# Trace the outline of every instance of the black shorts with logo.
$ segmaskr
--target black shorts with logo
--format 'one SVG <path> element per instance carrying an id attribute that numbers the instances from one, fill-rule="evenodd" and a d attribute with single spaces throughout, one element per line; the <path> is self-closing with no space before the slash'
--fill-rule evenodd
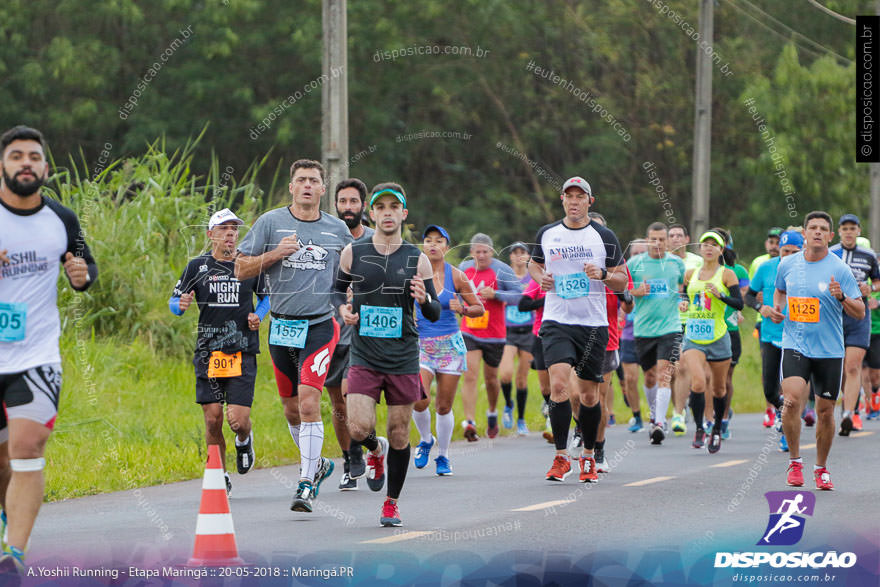
<path id="1" fill-rule="evenodd" d="M 833 401 L 837 400 L 839 394 L 843 368 L 843 358 L 823 358 L 819 359 L 807 357 L 793 349 L 783 349 L 782 356 L 782 379 L 795 376 L 800 377 L 811 384 L 811 388 L 816 396 Z"/>
<path id="2" fill-rule="evenodd" d="M 499 367 L 502 359 L 505 343 L 486 342 L 463 333 L 466 350 L 469 352 L 478 350 L 483 352 L 483 361 L 490 367 L 495 368 Z"/>
<path id="3" fill-rule="evenodd" d="M 250 407 L 253 402 L 257 365 L 256 355 L 242 352 L 241 376 L 231 377 L 219 377 L 211 378 L 200 376 L 196 376 L 196 402 L 200 404 L 223 403 Z"/>
<path id="4" fill-rule="evenodd" d="M 663 360 L 671 362 L 676 362 L 680 357 L 681 333 L 678 331 L 655 337 L 635 337 L 635 344 L 636 352 L 640 366 L 645 372 L 654 367 L 659 360 Z"/>
<path id="5" fill-rule="evenodd" d="M 560 363 L 566 363 L 574 367 L 577 375 L 580 379 L 600 382 L 604 381 L 602 369 L 605 358 L 605 352 L 608 342 L 608 326 L 590 326 L 561 324 L 554 321 L 546 321 L 542 324 L 539 334 L 543 343 L 544 359 L 548 367 Z"/>

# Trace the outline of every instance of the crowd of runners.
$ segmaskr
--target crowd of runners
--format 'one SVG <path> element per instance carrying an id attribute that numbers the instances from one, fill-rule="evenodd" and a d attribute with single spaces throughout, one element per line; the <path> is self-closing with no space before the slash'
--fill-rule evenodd
<path id="1" fill-rule="evenodd" d="M 860 235 L 860 220 L 851 213 L 836 220 L 821 210 L 806 215 L 801 226 L 768 229 L 764 254 L 746 268 L 738 263 L 731 232 L 719 226 L 700 234 L 692 246 L 687 226 L 655 222 L 645 227 L 644 236 L 621 245 L 611 223 L 593 209 L 596 199 L 587 180 L 572 176 L 561 188 L 562 219 L 539 228 L 534 237 L 499 248 L 488 234 L 475 233 L 459 266 L 449 261 L 455 243 L 445 227 L 432 223 L 420 231 L 421 247 L 402 237 L 410 202 L 403 186 L 389 181 L 369 189 L 360 179 L 346 179 L 333 187 L 336 216 L 320 210 L 326 188 L 324 170 L 319 162 L 300 158 L 290 168 L 291 204 L 262 214 L 239 240 L 240 218 L 229 208 L 213 213 L 206 227 L 210 249 L 187 264 L 169 299 L 169 311 L 179 317 L 195 306 L 199 312 L 194 364 L 196 400 L 203 410 L 207 444 L 219 444 L 224 455 L 223 420 L 233 432 L 238 474 L 251 470 L 257 454 L 250 417 L 260 348 L 259 328 L 268 315 L 268 345 L 284 418 L 301 457 L 300 480 L 290 510 L 310 513 L 321 486 L 334 472 L 334 462 L 325 457 L 321 398 L 325 388 L 332 403 L 332 424 L 344 458 L 338 490 L 357 490 L 360 478 L 374 491 L 387 491 L 379 519 L 383 526 L 401 526 L 398 503 L 410 464 L 422 470 L 432 461 L 438 477 L 454 474 L 448 450 L 456 425 L 453 403 L 461 382 L 462 434 L 470 443 L 497 436 L 502 427 L 528 437 L 529 372 L 536 369 L 545 422 L 549 470 L 534 472 L 551 482 L 562 482 L 574 471 L 581 483 L 594 483 L 610 471 L 605 458 L 605 429 L 614 423 L 612 379 L 617 377 L 632 417 L 626 427 L 653 445 L 663 445 L 669 435 L 692 435 L 690 449 L 718 453 L 731 434 L 733 374 L 745 344 L 739 330 L 746 306 L 756 311 L 766 412 L 763 426 L 779 431 L 779 448 L 791 457 L 784 482 L 793 487 L 805 484 L 799 443 L 803 425 L 816 427 L 817 453 L 812 476 L 818 490 L 833 489 L 827 461 L 834 435 L 846 436 L 880 414 L 880 312 L 876 312 L 880 280 L 877 257 Z M 17 126 L 3 134 L 0 205 L 0 393 L 5 409 L 0 429 L 0 531 L 4 553 L 0 566 L 20 568 L 43 493 L 44 449 L 56 418 L 61 382 L 57 277 L 62 268 L 74 290 L 83 291 L 97 281 L 98 271 L 74 213 L 40 192 L 49 172 L 40 132 Z M 489 407 L 483 421 L 476 412 L 482 388 Z M 379 409 L 385 410 L 386 431 L 375 430 Z M 410 447 L 410 422 L 420 436 L 414 451 Z M 842 395 L 838 429 L 833 407 Z"/>

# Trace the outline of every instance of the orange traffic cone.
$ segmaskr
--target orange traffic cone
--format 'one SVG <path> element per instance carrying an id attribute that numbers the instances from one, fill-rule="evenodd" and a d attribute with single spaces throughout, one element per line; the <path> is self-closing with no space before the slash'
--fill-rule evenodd
<path id="1" fill-rule="evenodd" d="M 201 503 L 196 526 L 194 552 L 188 562 L 189 566 L 222 566 L 243 565 L 244 561 L 238 555 L 232 518 L 227 497 L 225 479 L 221 463 L 219 445 L 208 445 L 208 459 L 203 480 Z"/>

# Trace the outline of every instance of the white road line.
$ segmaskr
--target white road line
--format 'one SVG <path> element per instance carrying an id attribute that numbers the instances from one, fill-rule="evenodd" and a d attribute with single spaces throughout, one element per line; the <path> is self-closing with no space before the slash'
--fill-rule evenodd
<path id="1" fill-rule="evenodd" d="M 676 478 L 673 476 L 660 476 L 658 477 L 651 478 L 636 482 L 625 484 L 624 487 L 638 487 L 669 480 Z"/>
<path id="2" fill-rule="evenodd" d="M 550 501 L 532 505 L 519 508 L 512 509 L 511 511 L 519 512 L 536 511 L 542 510 L 561 505 L 571 503 L 575 500 L 566 499 L 560 500 Z"/>
<path id="3" fill-rule="evenodd" d="M 433 531 L 410 531 L 403 533 L 376 539 L 367 540 L 360 543 L 364 544 L 388 544 L 417 538 L 436 533 Z"/>
<path id="4" fill-rule="evenodd" d="M 744 460 L 733 460 L 711 465 L 710 468 L 723 468 L 735 466 L 741 464 L 747 463 L 749 461 L 742 459 Z"/>

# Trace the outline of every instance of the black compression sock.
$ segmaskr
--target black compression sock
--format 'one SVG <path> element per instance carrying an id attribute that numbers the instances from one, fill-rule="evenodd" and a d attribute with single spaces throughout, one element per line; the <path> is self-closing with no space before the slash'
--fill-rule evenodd
<path id="1" fill-rule="evenodd" d="M 528 394 L 528 388 L 522 389 L 518 388 L 516 394 L 516 399 L 518 415 L 518 419 L 524 419 L 525 414 L 525 410 Z"/>
<path id="2" fill-rule="evenodd" d="M 373 429 L 367 437 L 360 442 L 360 444 L 367 448 L 371 452 L 378 449 L 379 445 L 377 437 Z"/>
<path id="3" fill-rule="evenodd" d="M 350 442 L 349 451 L 348 449 L 349 459 L 351 454 L 356 453 L 362 453 L 363 451 L 362 447 L 362 443 L 352 438 Z"/>
<path id="4" fill-rule="evenodd" d="M 720 432 L 723 418 L 726 406 L 726 399 L 723 397 L 713 397 L 714 418 L 713 427 L 713 432 Z"/>
<path id="5" fill-rule="evenodd" d="M 592 451 L 595 445 L 598 428 L 601 422 L 602 414 L 601 406 L 598 402 L 594 407 L 587 407 L 581 404 L 579 408 L 579 421 L 581 429 L 584 449 Z"/>
<path id="6" fill-rule="evenodd" d="M 599 441 L 597 440 L 595 443 L 595 450 L 604 450 L 605 444 L 605 440 Z"/>
<path id="7" fill-rule="evenodd" d="M 348 473 L 350 469 L 350 454 L 349 450 L 343 450 L 342 452 L 344 461 L 343 465 L 344 469 L 343 468 L 344 472 Z"/>
<path id="8" fill-rule="evenodd" d="M 407 472 L 411 453 L 409 444 L 405 448 L 400 450 L 389 447 L 387 456 L 388 484 L 388 488 L 387 497 L 396 500 L 399 496 L 403 487 Z"/>
<path id="9" fill-rule="evenodd" d="M 636 420 L 641 421 L 641 415 L 640 411 L 633 411 L 633 416 Z"/>
<path id="10" fill-rule="evenodd" d="M 513 401 L 511 396 L 512 388 L 512 382 L 501 382 L 500 386 L 504 397 L 506 406 L 512 408 L 513 406 Z"/>
<path id="11" fill-rule="evenodd" d="M 563 450 L 567 448 L 568 435 L 572 417 L 571 404 L 567 399 L 561 402 L 549 401 L 549 414 L 551 425 L 551 429 L 554 437 L 555 445 L 557 450 Z"/>
<path id="12" fill-rule="evenodd" d="M 698 393 L 691 391 L 690 394 L 690 403 L 695 424 L 698 429 L 703 429 L 705 406 L 705 393 Z"/>

